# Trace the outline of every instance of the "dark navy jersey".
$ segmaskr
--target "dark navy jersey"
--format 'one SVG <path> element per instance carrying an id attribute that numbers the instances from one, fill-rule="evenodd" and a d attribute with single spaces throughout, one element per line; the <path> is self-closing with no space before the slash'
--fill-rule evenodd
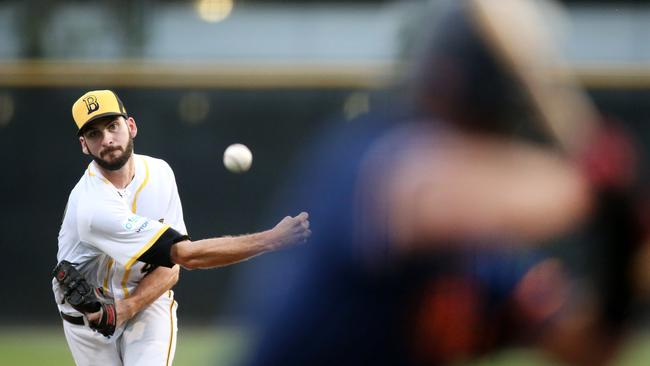
<path id="1" fill-rule="evenodd" d="M 292 257 L 277 271 L 292 272 L 275 285 L 283 288 L 272 302 L 259 308 L 256 320 L 261 328 L 247 365 L 405 365 L 436 364 L 446 359 L 446 355 L 479 351 L 498 341 L 502 332 L 487 327 L 485 320 L 497 317 L 507 305 L 506 298 L 517 280 L 533 261 L 531 256 L 512 261 L 513 254 L 499 253 L 436 252 L 410 257 L 400 257 L 391 252 L 391 244 L 382 233 L 386 230 L 378 223 L 372 239 L 358 235 L 358 224 L 367 213 L 357 207 L 360 191 L 374 189 L 358 185 L 361 165 L 378 140 L 396 131 L 405 138 L 395 142 L 395 154 L 386 154 L 385 169 L 392 167 L 391 156 L 397 156 L 400 149 L 409 145 L 408 139 L 421 138 L 423 133 L 435 134 L 435 124 L 424 125 L 402 114 L 386 113 L 370 115 L 319 135 L 319 142 L 311 153 L 306 154 L 293 184 L 288 184 L 284 202 L 290 202 L 288 211 L 302 210 L 309 211 L 313 234 L 308 244 L 290 252 Z"/>

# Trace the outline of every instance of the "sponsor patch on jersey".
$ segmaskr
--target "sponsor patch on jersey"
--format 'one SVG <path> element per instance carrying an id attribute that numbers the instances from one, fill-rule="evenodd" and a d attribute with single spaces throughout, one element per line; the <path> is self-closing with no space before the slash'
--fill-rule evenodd
<path id="1" fill-rule="evenodd" d="M 140 232 L 145 229 L 148 225 L 149 223 L 147 218 L 135 215 L 128 218 L 123 222 L 122 226 L 128 231 Z"/>

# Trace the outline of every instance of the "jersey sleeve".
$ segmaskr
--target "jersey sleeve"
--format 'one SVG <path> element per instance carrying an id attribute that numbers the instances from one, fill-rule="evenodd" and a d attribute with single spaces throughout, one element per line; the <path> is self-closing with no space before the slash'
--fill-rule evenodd
<path id="1" fill-rule="evenodd" d="M 138 260 L 155 265 L 173 267 L 170 257 L 171 246 L 187 237 L 166 224 L 132 213 L 124 201 L 117 197 L 111 198 L 109 194 L 94 200 L 83 207 L 80 217 L 84 219 L 78 221 L 79 238 L 85 243 L 95 247 L 115 259 L 115 261 L 128 269 Z"/>
<path id="2" fill-rule="evenodd" d="M 187 235 L 187 231 L 183 216 L 182 204 L 181 203 L 175 178 L 173 171 L 170 166 L 166 164 L 171 184 L 171 188 L 170 201 L 168 207 L 167 214 L 165 217 L 169 218 L 167 222 L 169 224 L 175 229 L 182 234 Z"/>

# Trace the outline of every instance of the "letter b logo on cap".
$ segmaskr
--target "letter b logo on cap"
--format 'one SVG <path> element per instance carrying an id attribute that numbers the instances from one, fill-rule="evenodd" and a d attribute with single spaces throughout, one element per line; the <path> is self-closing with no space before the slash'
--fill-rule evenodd
<path id="1" fill-rule="evenodd" d="M 99 110 L 99 103 L 97 102 L 97 98 L 91 95 L 83 99 L 84 102 L 88 110 L 88 114 L 90 114 L 98 110 Z"/>

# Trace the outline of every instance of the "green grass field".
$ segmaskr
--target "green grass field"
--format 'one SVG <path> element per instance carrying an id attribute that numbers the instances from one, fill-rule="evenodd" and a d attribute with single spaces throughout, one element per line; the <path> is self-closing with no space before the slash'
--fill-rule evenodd
<path id="1" fill-rule="evenodd" d="M 0 330 L 0 366 L 49 366 L 74 365 L 61 330 L 55 326 L 46 328 L 4 328 Z M 213 365 L 226 366 L 233 365 L 241 356 L 246 344 L 246 335 L 242 329 L 225 327 L 217 328 L 204 328 L 189 327 L 180 329 L 174 366 L 194 366 Z M 533 351 L 522 349 L 515 349 L 502 352 L 471 363 L 466 366 L 562 366 L 541 356 Z M 637 335 L 627 343 L 614 365 L 621 366 L 631 366 L 650 365 L 650 333 Z"/>
<path id="2" fill-rule="evenodd" d="M 74 365 L 61 328 L 53 327 L 45 328 L 3 328 L 0 332 L 0 365 L 5 366 L 49 366 Z M 246 339 L 244 333 L 241 329 L 223 327 L 218 329 L 212 328 L 180 328 L 179 332 L 174 365 L 181 366 L 221 365 L 225 366 L 232 365 L 240 357 Z"/>

